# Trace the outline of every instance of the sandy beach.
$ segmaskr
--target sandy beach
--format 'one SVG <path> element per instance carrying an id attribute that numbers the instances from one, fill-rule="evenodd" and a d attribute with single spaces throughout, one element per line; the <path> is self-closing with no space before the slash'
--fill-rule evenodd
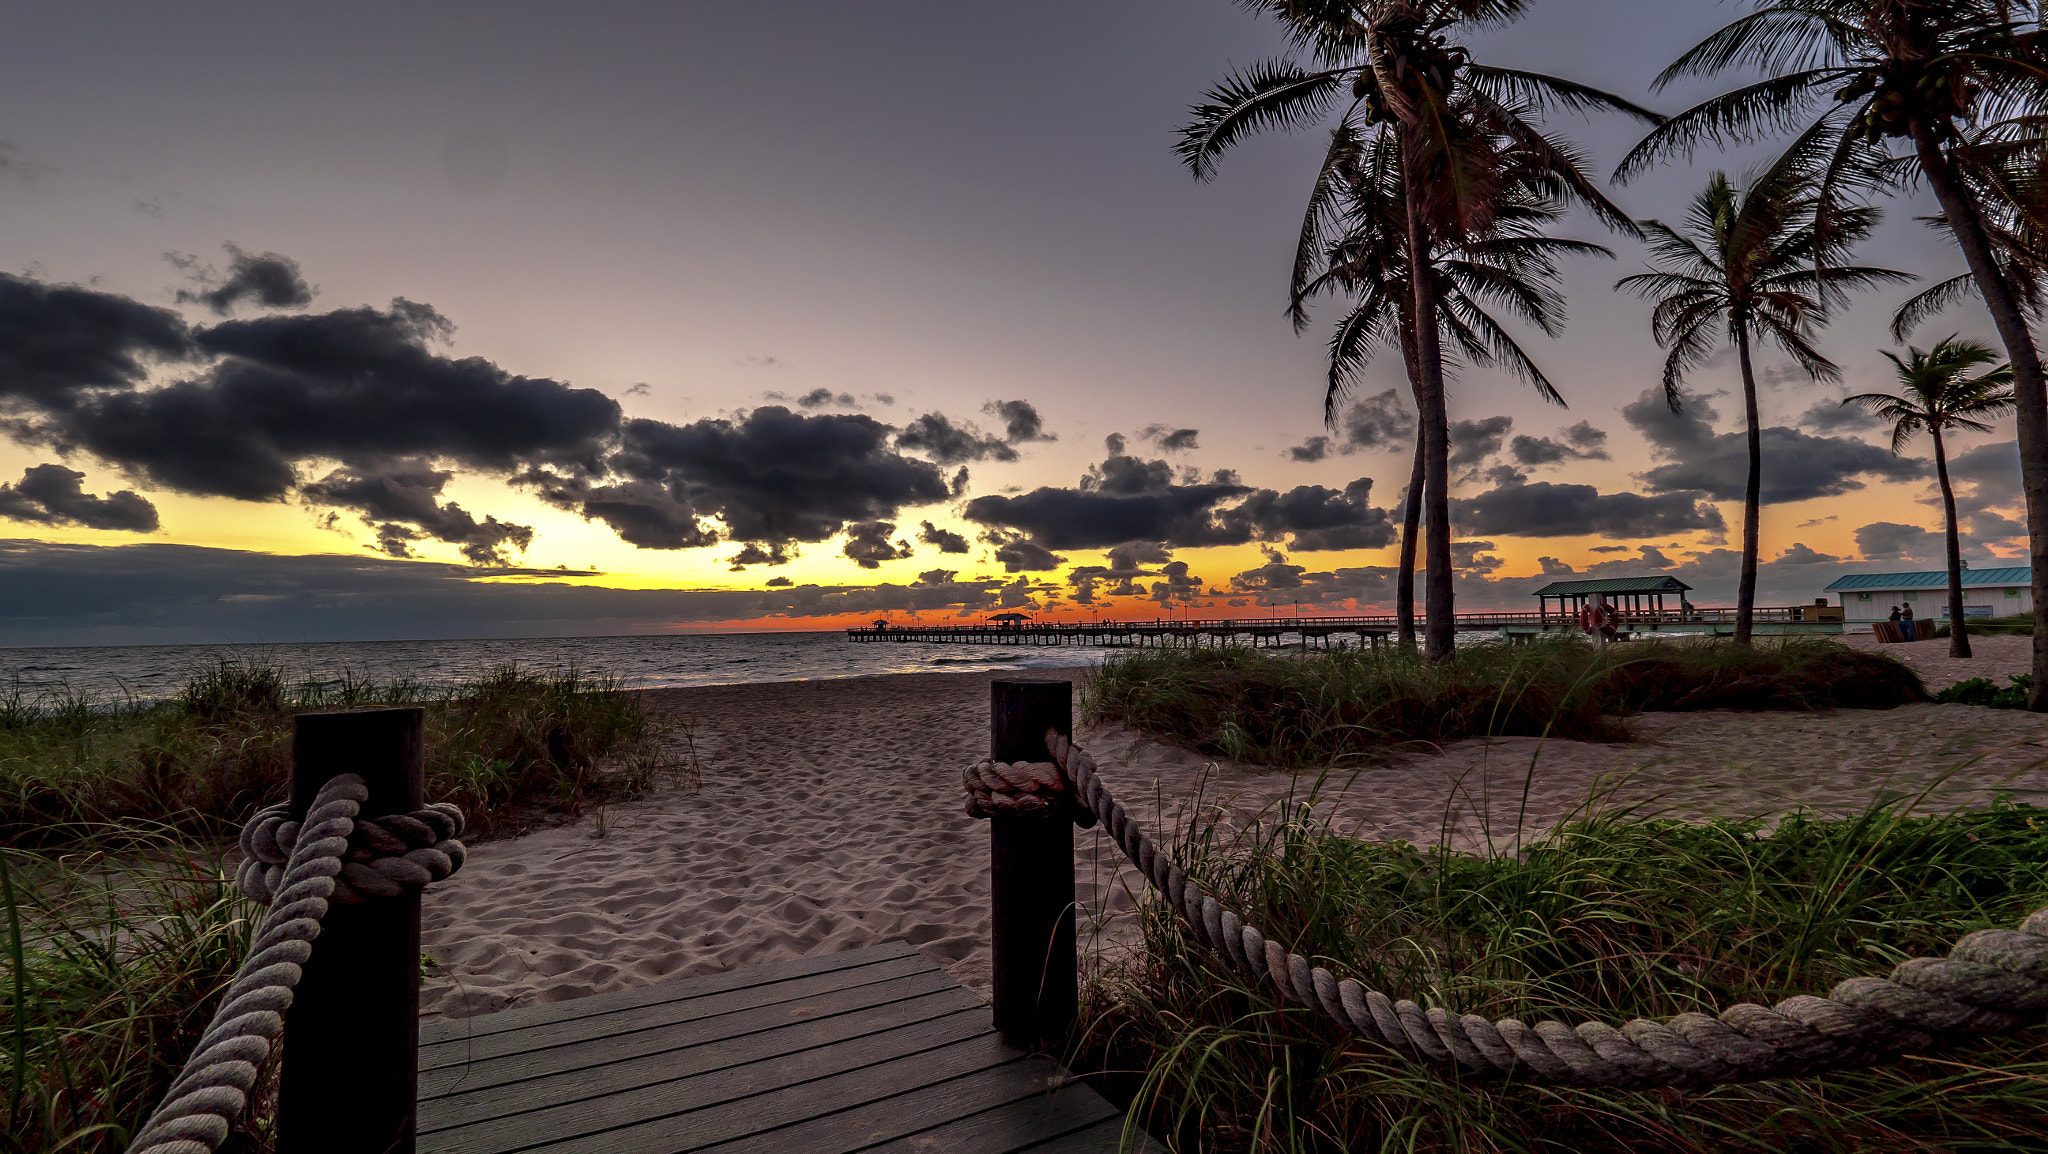
<path id="1" fill-rule="evenodd" d="M 972 989 L 988 992 L 986 826 L 964 815 L 960 770 L 986 752 L 989 682 L 999 674 L 921 674 L 648 691 L 649 707 L 693 724 L 703 774 L 698 788 L 668 788 L 570 824 L 475 847 L 463 872 L 427 895 L 424 949 L 437 963 L 421 997 L 425 1013 L 459 1016 L 900 939 L 915 943 Z M 1631 720 L 1629 744 L 1477 740 L 1410 754 L 1324 782 L 1323 814 L 1343 833 L 1472 847 L 1530 837 L 1593 797 L 1679 818 L 1767 815 L 1798 807 L 1847 814 L 1895 792 L 1919 796 L 1922 810 L 1980 805 L 1999 792 L 2048 799 L 2048 717 L 1959 706 L 1917 705 L 1884 712 L 1649 714 Z M 1077 734 L 1132 811 L 1173 825 L 1199 794 L 1212 819 L 1241 825 L 1313 783 L 1286 773 L 1228 764 L 1109 725 Z M 1119 939 L 1138 879 L 1097 831 L 1076 834 L 1083 916 L 1104 927 L 1097 941 Z M 1937 687 L 1955 678 L 1949 664 L 1999 679 L 2025 668 L 2027 638 L 1979 638 L 1972 663 L 1949 662 L 1944 641 L 1890 647 Z"/>

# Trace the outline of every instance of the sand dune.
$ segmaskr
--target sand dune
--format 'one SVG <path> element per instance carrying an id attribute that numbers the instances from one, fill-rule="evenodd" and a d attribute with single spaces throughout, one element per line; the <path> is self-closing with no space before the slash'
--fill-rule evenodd
<path id="1" fill-rule="evenodd" d="M 971 988 L 988 992 L 986 826 L 964 815 L 960 769 L 986 752 L 989 674 L 939 674 L 649 691 L 651 707 L 694 721 L 703 771 L 700 789 L 666 789 L 604 814 L 602 838 L 596 818 L 476 847 L 462 872 L 427 896 L 424 949 L 439 963 L 422 996 L 427 1013 L 464 1015 L 899 939 L 914 942 Z M 1541 831 L 1604 785 L 1616 799 L 1682 817 L 1780 812 L 1796 806 L 1852 812 L 1883 792 L 1920 790 L 1948 773 L 1926 807 L 1979 804 L 1995 790 L 2048 791 L 2048 719 L 2022 713 L 1934 705 L 1816 715 L 1720 712 L 1648 715 L 1632 723 L 1638 740 L 1625 746 L 1509 739 L 1455 743 L 1440 753 L 1414 754 L 1330 781 L 1328 815 L 1346 832 L 1433 843 L 1443 830 L 1467 848 Z M 1286 774 L 1225 764 L 1109 726 L 1079 733 L 1125 804 L 1143 815 L 1183 814 L 1197 793 L 1234 825 L 1311 783 Z M 1138 880 L 1097 832 L 1076 836 L 1083 911 L 1120 939 Z"/>

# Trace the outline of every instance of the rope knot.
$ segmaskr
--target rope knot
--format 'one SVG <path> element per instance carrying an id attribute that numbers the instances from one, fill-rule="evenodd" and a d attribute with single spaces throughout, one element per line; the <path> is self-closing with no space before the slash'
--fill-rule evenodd
<path id="1" fill-rule="evenodd" d="M 1050 762 L 1008 763 L 985 759 L 967 768 L 963 778 L 968 797 L 965 811 L 974 818 L 1011 817 L 1066 817 L 1086 829 L 1095 823 L 1095 815 L 1082 805 L 1070 781 L 1057 764 Z"/>
<path id="2" fill-rule="evenodd" d="M 397 896 L 408 888 L 417 890 L 448 877 L 462 866 L 467 850 L 456 837 L 465 826 L 460 808 L 444 801 L 412 812 L 374 818 L 354 817 L 330 901 L 347 904 Z M 290 819 L 288 802 L 261 809 L 244 828 L 240 842 L 245 857 L 238 871 L 238 886 L 251 899 L 268 906 L 283 887 L 285 869 L 301 835 L 302 823 Z M 368 794 L 358 785 L 349 799 L 359 805 Z"/>

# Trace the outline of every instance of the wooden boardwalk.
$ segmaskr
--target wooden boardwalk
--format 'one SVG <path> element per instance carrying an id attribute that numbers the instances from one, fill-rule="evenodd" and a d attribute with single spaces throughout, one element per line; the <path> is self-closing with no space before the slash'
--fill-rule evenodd
<path id="1" fill-rule="evenodd" d="M 417 1148 L 421 1154 L 508 1154 L 526 1151 L 650 1154 L 767 1152 L 941 1151 L 1111 1154 L 1118 1149 L 1125 1118 L 1109 1102 L 1045 1057 L 1025 1055 L 993 1032 L 989 1006 L 905 943 L 892 944 L 421 1026 Z"/>

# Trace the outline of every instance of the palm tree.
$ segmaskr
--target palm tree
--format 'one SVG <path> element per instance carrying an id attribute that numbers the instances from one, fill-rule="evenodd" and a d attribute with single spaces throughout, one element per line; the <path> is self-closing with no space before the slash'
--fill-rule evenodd
<path id="1" fill-rule="evenodd" d="M 2003 415 L 2014 407 L 2011 364 L 2000 364 L 1974 377 L 1966 374 L 1997 359 L 1990 346 L 1951 335 L 1926 352 L 1909 346 L 1907 359 L 1885 352 L 1898 368 L 1900 394 L 1870 393 L 1849 397 L 1841 403 L 1867 405 L 1878 417 L 1894 423 L 1891 449 L 1897 454 L 1922 429 L 1931 435 L 1945 515 L 1951 657 L 1972 657 L 1965 620 L 1956 506 L 1947 464 L 1943 432 L 1954 428 L 1987 433 L 1993 427 L 1978 418 Z"/>
<path id="2" fill-rule="evenodd" d="M 1307 255 L 1298 251 L 1290 311 L 1298 331 L 1307 324 L 1306 302 L 1326 292 L 1349 295 L 1353 303 L 1330 337 L 1324 419 L 1334 428 L 1341 403 L 1371 359 L 1382 350 L 1400 347 L 1411 385 L 1419 379 L 1403 231 L 1405 199 L 1397 144 L 1384 134 L 1355 154 L 1342 173 L 1343 197 L 1317 197 L 1304 231 L 1304 241 L 1332 236 L 1313 277 Z M 1543 180 L 1540 165 L 1531 174 L 1511 173 L 1494 232 L 1441 254 L 1429 272 L 1440 326 L 1465 363 L 1503 367 L 1534 387 L 1547 400 L 1563 406 L 1563 397 L 1488 307 L 1502 307 L 1551 337 L 1558 333 L 1565 305 L 1555 286 L 1561 274 L 1557 259 L 1564 255 L 1614 256 L 1605 246 L 1544 235 L 1541 228 L 1564 217 L 1565 204 Z M 1398 644 L 1414 648 L 1414 564 L 1425 480 L 1424 444 L 1419 428 L 1407 495 L 1397 581 Z"/>
<path id="3" fill-rule="evenodd" d="M 1853 289 L 1911 277 L 1888 269 L 1840 265 L 1838 261 L 1876 226 L 1876 210 L 1861 208 L 1840 210 L 1825 232 L 1819 227 L 1816 190 L 1799 165 L 1781 163 L 1740 192 L 1718 171 L 1693 202 L 1682 230 L 1655 220 L 1642 221 L 1655 271 L 1623 277 L 1615 286 L 1656 302 L 1652 315 L 1653 335 L 1669 351 L 1662 378 L 1666 400 L 1674 412 L 1682 409 L 1684 376 L 1729 342 L 1735 346 L 1741 373 L 1748 449 L 1735 644 L 1748 647 L 1752 639 L 1760 514 L 1761 430 L 1752 358 L 1752 341 L 1762 337 L 1781 347 L 1814 380 L 1837 380 L 1840 370 L 1812 344 L 1811 333 L 1826 321 L 1828 305 Z"/>
<path id="4" fill-rule="evenodd" d="M 1898 174 L 1920 178 L 1934 192 L 2012 364 L 2035 601 L 2048 598 L 2048 388 L 2038 347 L 2028 326 L 2027 300 L 2011 276 L 2012 257 L 1998 248 L 2000 216 L 2014 212 L 2039 223 L 2044 98 L 2048 98 L 2048 44 L 2039 25 L 2040 5 L 2029 0 L 1765 0 L 1687 52 L 1660 75 L 1657 86 L 1735 68 L 1766 73 L 1766 78 L 1703 102 L 1652 131 L 1621 163 L 1622 178 L 1709 141 L 1741 143 L 1803 124 L 1831 138 L 1830 161 L 1821 182 L 1827 198 L 1878 185 L 1858 174 Z M 2048 629 L 2035 632 L 2029 708 L 2048 711 Z M 2032 172 L 2031 187 L 2013 186 L 2008 195 L 1994 187 L 2000 172 Z"/>
<path id="5" fill-rule="evenodd" d="M 1252 131 L 1306 126 L 1344 107 L 1312 199 L 1334 194 L 1342 150 L 1367 135 L 1393 135 L 1404 180 L 1402 244 L 1414 308 L 1414 384 L 1425 467 L 1425 521 L 1427 541 L 1426 651 L 1432 659 L 1448 658 L 1455 644 L 1448 494 L 1448 427 L 1437 303 L 1426 283 L 1435 253 L 1493 232 L 1509 165 L 1538 158 L 1557 193 L 1614 227 L 1633 233 L 1633 223 L 1596 188 L 1576 153 L 1560 148 L 1531 123 L 1540 106 L 1618 110 L 1656 123 L 1657 116 L 1622 99 L 1561 78 L 1478 64 L 1447 36 L 1454 31 L 1513 21 L 1526 13 L 1531 0 L 1239 0 L 1244 6 L 1277 17 L 1315 68 L 1289 60 L 1263 62 L 1224 79 L 1193 112 L 1194 120 L 1182 130 L 1179 153 L 1199 180 L 1213 177 L 1217 158 Z"/>

